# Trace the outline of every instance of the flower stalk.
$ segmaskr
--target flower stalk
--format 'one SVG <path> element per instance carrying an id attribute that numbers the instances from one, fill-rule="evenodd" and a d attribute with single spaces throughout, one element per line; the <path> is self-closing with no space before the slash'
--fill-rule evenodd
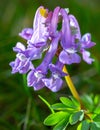
<path id="1" fill-rule="evenodd" d="M 81 100 L 77 91 L 71 79 L 69 74 L 68 73 L 67 68 L 66 70 L 66 66 L 63 67 L 63 72 L 67 73 L 69 75 L 65 76 L 65 80 L 68 85 L 69 88 L 73 96 L 81 103 Z"/>

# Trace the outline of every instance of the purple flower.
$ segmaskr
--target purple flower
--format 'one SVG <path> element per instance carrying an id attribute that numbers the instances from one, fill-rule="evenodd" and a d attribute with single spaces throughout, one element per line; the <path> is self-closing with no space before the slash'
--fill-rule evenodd
<path id="1" fill-rule="evenodd" d="M 16 73 L 17 72 L 22 73 L 20 74 L 27 73 L 30 69 L 34 69 L 32 62 L 30 61 L 30 57 L 27 57 L 29 56 L 25 54 L 25 46 L 19 42 L 18 42 L 16 46 L 15 48 L 14 46 L 13 50 L 16 52 L 18 52 L 16 56 L 16 58 L 14 62 L 13 60 L 10 64 L 10 65 L 12 68 L 12 73 Z"/>
<path id="2" fill-rule="evenodd" d="M 83 60 L 89 64 L 93 64 L 91 63 L 95 60 L 91 58 L 90 57 L 90 52 L 86 51 L 86 49 L 90 48 L 95 45 L 95 43 L 91 41 L 91 35 L 88 33 L 87 33 L 84 35 L 83 36 L 80 42 L 80 53 L 82 54 Z"/>
<path id="3" fill-rule="evenodd" d="M 89 64 L 90 64 L 95 60 L 91 58 L 90 57 L 90 52 L 86 51 L 87 50 L 82 50 L 81 54 L 82 53 L 83 60 Z"/>
<path id="4" fill-rule="evenodd" d="M 31 39 L 33 33 L 33 29 L 29 28 L 26 28 L 22 30 L 23 31 L 19 33 L 19 37 L 20 36 L 25 39 L 27 40 Z"/>
<path id="5" fill-rule="evenodd" d="M 80 63 L 81 59 L 79 55 L 78 55 L 74 49 L 69 49 L 66 51 L 63 50 L 60 54 L 59 57 L 60 62 L 62 62 L 64 64 L 69 64 L 69 65 L 73 63 Z"/>
<path id="6" fill-rule="evenodd" d="M 52 17 L 50 22 L 49 31 L 50 35 L 54 37 L 58 31 L 57 30 L 57 26 L 59 18 L 60 7 L 56 7 L 54 10 L 54 13 L 53 11 Z"/>
<path id="7" fill-rule="evenodd" d="M 82 39 L 81 36 L 80 29 L 78 23 L 76 19 L 73 15 L 69 15 L 70 22 L 71 28 L 73 35 L 73 42 L 75 43 L 76 41 L 77 45 L 77 51 L 81 53 L 82 55 L 83 60 L 89 64 L 90 64 L 95 60 L 91 58 L 90 57 L 90 52 L 86 51 L 85 49 L 91 48 L 91 47 L 95 45 L 95 43 L 93 42 L 91 42 L 91 34 L 87 33 L 86 34 L 82 36 Z"/>
<path id="8" fill-rule="evenodd" d="M 70 14 L 68 17 L 69 17 L 69 19 L 71 31 L 72 38 L 73 40 L 72 39 L 73 44 L 74 44 L 80 41 L 81 37 L 81 34 L 79 25 L 77 19 L 75 18 L 76 17 Z"/>
<path id="9" fill-rule="evenodd" d="M 12 68 L 12 73 L 14 73 L 18 72 L 22 74 L 24 73 L 28 73 L 27 78 L 27 82 L 28 86 L 33 86 L 34 90 L 38 90 L 44 87 L 48 87 L 51 91 L 56 92 L 60 89 L 63 83 L 62 77 L 63 77 L 68 74 L 66 74 L 62 71 L 65 64 L 80 63 L 81 59 L 82 58 L 78 55 L 82 53 L 82 56 L 83 60 L 89 64 L 90 64 L 95 60 L 91 58 L 90 59 L 90 54 L 91 53 L 86 50 L 88 49 L 95 45 L 95 43 L 91 41 L 91 35 L 88 33 L 84 34 L 86 35 L 81 36 L 80 28 L 77 20 L 73 15 L 69 14 L 68 10 L 57 7 L 53 10 L 55 11 L 50 11 L 50 12 L 42 6 L 41 6 L 37 9 L 33 23 L 33 28 L 26 28 L 22 30 L 19 34 L 21 37 L 27 40 L 27 43 L 26 48 L 22 43 L 18 42 L 14 48 L 13 46 L 13 51 L 17 53 L 16 55 L 16 59 L 9 64 Z M 33 60 L 37 60 L 42 58 L 42 53 L 46 53 L 43 56 L 43 60 L 42 60 L 40 65 L 36 66 L 36 68 L 34 68 L 33 64 L 35 61 Z M 56 64 L 53 64 L 53 59 L 56 54 L 58 57 Z M 62 25 L 60 29 L 58 29 L 61 22 L 63 24 Z"/>
<path id="10" fill-rule="evenodd" d="M 60 78 L 66 76 L 67 74 L 63 72 L 62 71 L 64 64 L 63 64 L 59 61 L 55 64 L 57 65 L 51 64 L 50 63 L 49 68 L 52 73 L 51 77 L 49 78 L 43 78 L 42 80 L 47 88 L 49 88 L 51 91 L 56 92 L 60 90 L 62 86 L 63 82 L 64 81 Z"/>
<path id="11" fill-rule="evenodd" d="M 49 67 L 50 62 L 51 64 L 52 59 L 54 56 L 56 52 L 58 46 L 58 42 L 60 35 L 57 36 L 57 37 L 53 39 L 52 44 L 51 42 L 50 47 L 45 56 L 42 62 L 35 70 L 31 70 L 28 75 L 27 77 L 28 85 L 29 86 L 33 86 L 35 90 L 39 90 L 40 88 L 45 86 L 42 80 L 44 78 L 45 78 L 46 75 Z"/>
<path id="12" fill-rule="evenodd" d="M 43 72 L 32 70 L 28 73 L 27 79 L 28 85 L 29 86 L 33 86 L 34 88 L 34 90 L 38 90 L 44 87 L 45 86 L 41 79 L 45 77 L 46 76 L 41 73 Z"/>
<path id="13" fill-rule="evenodd" d="M 63 48 L 63 49 L 60 54 L 59 57 L 60 63 L 61 61 L 64 65 L 65 64 L 80 63 L 81 59 L 80 57 L 77 53 L 76 54 L 77 50 L 75 43 L 73 43 L 71 31 L 70 26 L 69 18 L 67 12 L 63 9 L 61 9 L 61 15 L 63 16 L 62 31 L 61 44 Z"/>
<path id="14" fill-rule="evenodd" d="M 70 26 L 69 19 L 67 12 L 63 9 L 62 8 L 60 12 L 63 18 L 62 23 L 62 28 L 61 33 L 62 31 L 61 40 L 61 44 L 64 50 L 65 50 L 72 47 L 72 39 Z"/>
<path id="15" fill-rule="evenodd" d="M 67 75 L 67 74 L 62 71 L 62 70 L 64 66 L 65 65 L 58 60 L 56 64 L 55 65 L 51 63 L 50 65 L 49 63 L 49 67 L 50 71 L 54 74 L 57 74 L 58 76 L 63 77 Z"/>
<path id="16" fill-rule="evenodd" d="M 63 80 L 59 77 L 57 76 L 59 75 L 53 74 L 51 78 L 47 79 L 49 78 L 43 78 L 42 80 L 47 88 L 49 88 L 51 91 L 56 92 L 60 90 L 63 83 Z"/>
<path id="17" fill-rule="evenodd" d="M 33 46 L 34 47 L 28 47 L 25 52 L 25 53 L 29 58 L 30 56 L 30 60 L 32 60 L 41 59 L 42 55 L 42 53 L 43 49 L 41 48 L 37 48 Z"/>
<path id="18" fill-rule="evenodd" d="M 47 30 L 46 21 L 46 17 L 41 15 L 40 10 L 41 12 L 41 9 L 46 11 L 47 12 L 47 10 L 45 10 L 42 6 L 38 8 L 35 15 L 33 26 L 34 31 L 32 36 L 30 40 L 28 40 L 28 44 L 31 44 L 35 46 L 36 47 L 40 47 L 46 45 L 47 40 L 49 36 L 49 34 Z"/>
<path id="19" fill-rule="evenodd" d="M 93 47 L 95 45 L 97 45 L 95 43 L 91 41 L 91 34 L 90 33 L 86 33 L 86 34 L 82 36 L 81 43 L 81 48 L 85 49 Z"/>

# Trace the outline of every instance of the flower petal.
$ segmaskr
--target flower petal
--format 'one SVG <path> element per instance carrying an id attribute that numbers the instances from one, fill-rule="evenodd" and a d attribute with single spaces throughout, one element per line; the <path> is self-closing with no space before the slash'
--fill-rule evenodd
<path id="1" fill-rule="evenodd" d="M 14 48 L 13 46 L 13 51 L 17 52 L 21 52 L 25 51 L 25 47 L 21 42 L 17 42 L 16 46 Z"/>
<path id="2" fill-rule="evenodd" d="M 58 45 L 58 41 L 60 36 L 59 34 L 57 37 L 53 39 L 51 44 L 50 45 L 49 49 L 46 54 L 42 62 L 37 68 L 37 70 L 41 70 L 42 72 L 46 74 L 49 67 L 50 62 L 51 64 L 52 59 L 54 56 L 57 50 Z"/>
<path id="3" fill-rule="evenodd" d="M 49 27 L 50 35 L 55 36 L 55 34 L 57 31 L 58 17 L 60 9 L 60 7 L 56 7 L 54 10 L 53 15 L 51 20 L 50 29 Z"/>
<path id="4" fill-rule="evenodd" d="M 73 63 L 80 63 L 81 59 L 79 55 L 76 53 L 68 53 L 64 51 L 62 51 L 59 56 L 60 63 L 61 62 L 64 64 L 69 64 L 69 65 Z"/>
<path id="5" fill-rule="evenodd" d="M 69 15 L 70 23 L 70 25 L 73 32 L 74 30 L 74 35 L 75 33 L 74 37 L 75 39 L 79 39 L 80 41 L 81 37 L 80 28 L 78 22 L 75 17 L 74 15 Z"/>
<path id="6" fill-rule="evenodd" d="M 91 34 L 90 33 L 86 33 L 86 34 L 82 36 L 82 41 L 81 39 L 82 44 L 82 48 L 90 48 L 95 45 L 95 43 L 91 41 Z"/>
<path id="7" fill-rule="evenodd" d="M 60 9 L 62 10 L 60 11 L 63 18 L 62 23 L 62 33 L 61 40 L 61 44 L 64 50 L 65 49 L 66 50 L 67 49 L 71 47 L 72 47 L 72 41 L 71 32 L 69 18 L 67 13 L 64 9 Z"/>
<path id="8" fill-rule="evenodd" d="M 38 8 L 35 15 L 33 27 L 34 28 L 34 32 L 31 38 L 28 42 L 28 44 L 33 44 L 35 46 L 41 46 L 45 45 L 48 37 L 48 33 L 47 28 L 45 25 L 46 21 L 46 18 L 45 17 L 41 15 L 40 10 L 40 9 L 44 9 L 43 8 L 42 6 Z"/>
<path id="9" fill-rule="evenodd" d="M 34 88 L 34 90 L 38 90 L 44 87 L 44 82 L 43 84 L 42 79 L 44 76 L 38 72 L 35 71 L 37 70 L 32 70 L 28 73 L 27 78 L 27 82 L 28 86 L 33 86 Z M 36 75 L 36 73 L 37 73 L 37 74 Z"/>
<path id="10" fill-rule="evenodd" d="M 61 68 L 58 66 L 53 64 L 49 64 L 49 69 L 50 69 L 52 73 L 56 73 L 57 74 L 61 77 L 68 75 L 62 71 L 62 66 Z"/>
<path id="11" fill-rule="evenodd" d="M 42 79 L 42 80 L 47 88 L 49 88 L 51 91 L 56 92 L 60 90 L 63 83 L 62 79 L 60 78 L 56 78 L 55 80 L 52 76 L 52 78 L 46 79 Z"/>
<path id="12" fill-rule="evenodd" d="M 20 36 L 25 39 L 27 40 L 31 39 L 33 33 L 33 29 L 31 28 L 26 28 L 22 30 L 23 31 L 19 33 L 19 37 Z"/>
<path id="13" fill-rule="evenodd" d="M 90 52 L 84 50 L 82 53 L 83 59 L 83 60 L 89 64 L 91 64 L 94 60 L 95 59 L 90 58 Z"/>

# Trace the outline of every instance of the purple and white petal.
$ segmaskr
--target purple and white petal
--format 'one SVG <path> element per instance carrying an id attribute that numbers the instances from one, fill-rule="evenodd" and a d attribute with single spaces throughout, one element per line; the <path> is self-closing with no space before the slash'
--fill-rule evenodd
<path id="1" fill-rule="evenodd" d="M 76 53 L 70 53 L 63 51 L 62 51 L 59 56 L 60 63 L 61 62 L 64 64 L 69 64 L 69 65 L 73 63 L 80 63 L 81 59 L 79 55 Z"/>
<path id="2" fill-rule="evenodd" d="M 70 25 L 70 26 L 72 30 L 72 32 L 74 32 L 74 33 L 73 36 L 74 34 L 74 39 L 79 39 L 80 41 L 81 37 L 81 34 L 79 25 L 77 20 L 74 15 L 69 15 Z"/>
<path id="3" fill-rule="evenodd" d="M 51 64 L 52 59 L 54 56 L 57 50 L 58 45 L 58 41 L 60 36 L 59 34 L 57 37 L 53 39 L 51 44 L 50 45 L 49 49 L 46 54 L 42 62 L 37 68 L 37 70 L 41 70 L 42 72 L 46 74 L 49 67 L 50 62 Z"/>
<path id="4" fill-rule="evenodd" d="M 21 53 L 19 52 L 21 52 L 25 51 L 25 47 L 21 42 L 17 42 L 16 46 L 14 48 L 13 46 L 13 51 Z"/>
<path id="5" fill-rule="evenodd" d="M 95 60 L 91 58 L 90 57 L 90 52 L 89 52 L 85 50 L 83 50 L 82 53 L 83 60 L 89 64 L 93 64 L 91 63 Z"/>
<path id="6" fill-rule="evenodd" d="M 62 71 L 63 67 L 58 66 L 53 64 L 49 64 L 49 68 L 52 73 L 53 75 L 53 73 L 56 74 L 57 74 L 61 77 L 63 77 L 67 75 L 67 74 Z"/>
<path id="7" fill-rule="evenodd" d="M 24 53 L 26 56 L 30 58 L 30 60 L 32 60 L 41 59 L 42 55 L 42 49 L 41 48 L 37 48 L 33 46 L 34 47 L 28 47 L 26 51 Z"/>
<path id="8" fill-rule="evenodd" d="M 22 30 L 23 31 L 19 33 L 19 37 L 20 36 L 25 39 L 27 40 L 31 39 L 33 33 L 33 29 L 31 28 L 26 28 Z"/>
<path id="9" fill-rule="evenodd" d="M 63 82 L 61 78 L 56 78 L 52 77 L 48 79 L 47 78 L 43 79 L 42 80 L 47 88 L 49 88 L 51 91 L 56 92 L 60 90 L 62 86 Z"/>
<path id="10" fill-rule="evenodd" d="M 44 78 L 44 75 L 42 73 L 35 70 L 32 70 L 28 73 L 27 78 L 27 82 L 28 86 L 30 86 L 34 87 L 34 90 L 38 90 L 44 87 L 44 83 L 42 82 L 42 78 Z"/>
<path id="11" fill-rule="evenodd" d="M 22 74 L 26 73 L 30 70 L 35 68 L 34 67 L 31 61 L 30 62 L 30 58 L 27 58 L 25 54 L 21 53 L 18 53 L 16 56 L 16 57 L 15 61 L 11 62 L 10 65 L 12 68 L 12 73 L 14 73 L 18 72 Z"/>
<path id="12" fill-rule="evenodd" d="M 55 38 L 54 37 L 54 41 L 53 39 L 51 46 L 50 44 L 50 47 L 45 56 L 42 62 L 34 71 L 30 72 L 29 72 L 27 80 L 28 80 L 28 84 L 29 86 L 33 86 L 34 88 L 34 90 L 38 90 L 43 87 L 44 87 L 44 83 L 43 83 L 42 79 L 45 78 L 45 74 L 47 74 L 49 66 L 49 64 L 50 64 L 52 59 L 56 52 L 58 44 L 59 37 Z M 31 80 L 31 75 L 33 78 L 32 82 Z"/>
<path id="13" fill-rule="evenodd" d="M 46 25 L 45 26 L 46 21 L 46 17 L 42 16 L 40 12 L 40 9 L 44 9 L 42 6 L 38 8 L 36 12 L 33 25 L 34 31 L 34 32 L 31 38 L 28 42 L 28 44 L 33 44 L 35 46 L 39 46 L 40 47 L 46 44 L 47 39 L 49 35 L 49 33 L 48 33 Z"/>
<path id="14" fill-rule="evenodd" d="M 69 18 L 67 12 L 63 9 L 62 8 L 60 12 L 63 18 L 62 23 L 62 28 L 61 33 L 62 31 L 61 42 L 61 46 L 64 47 L 62 48 L 66 50 L 67 49 L 71 47 L 72 47 L 72 39 L 70 25 Z"/>
<path id="15" fill-rule="evenodd" d="M 49 29 L 49 31 L 50 35 L 54 37 L 55 36 L 57 31 L 57 25 L 58 27 L 57 23 L 58 25 L 58 19 L 60 8 L 61 7 L 56 7 L 54 10 L 52 17 L 51 22 Z"/>
<path id="16" fill-rule="evenodd" d="M 91 34 L 90 33 L 86 33 L 86 34 L 82 36 L 81 45 L 82 43 L 81 47 L 85 49 L 86 48 L 90 48 L 95 45 L 95 43 L 91 41 Z"/>
<path id="17" fill-rule="evenodd" d="M 12 74 L 19 72 L 18 71 L 17 67 L 19 66 L 20 62 L 21 61 L 17 58 L 16 57 L 15 61 L 10 62 L 10 64 L 9 64 L 12 68 Z"/>

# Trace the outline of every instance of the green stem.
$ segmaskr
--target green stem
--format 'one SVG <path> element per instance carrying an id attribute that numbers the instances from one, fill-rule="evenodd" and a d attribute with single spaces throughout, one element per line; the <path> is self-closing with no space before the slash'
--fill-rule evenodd
<path id="1" fill-rule="evenodd" d="M 30 97 L 31 94 L 30 93 L 29 89 L 27 85 L 26 74 L 23 74 L 23 84 L 26 92 L 29 97 Z"/>
<path id="2" fill-rule="evenodd" d="M 47 105 L 50 110 L 52 114 L 55 113 L 54 111 L 51 107 L 51 106 L 42 96 L 38 95 L 41 100 Z"/>
<path id="3" fill-rule="evenodd" d="M 27 130 L 28 126 L 29 116 L 30 116 L 31 104 L 31 98 L 29 98 L 28 101 L 26 111 L 26 115 L 25 119 L 24 126 L 23 130 Z"/>

